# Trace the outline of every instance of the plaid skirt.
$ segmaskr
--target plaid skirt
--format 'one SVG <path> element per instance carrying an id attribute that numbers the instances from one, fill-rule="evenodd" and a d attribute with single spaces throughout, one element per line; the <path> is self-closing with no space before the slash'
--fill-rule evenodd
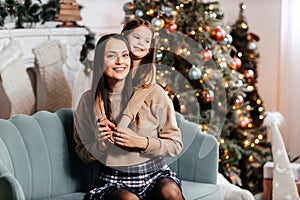
<path id="1" fill-rule="evenodd" d="M 138 196 L 141 200 L 146 199 L 150 189 L 154 187 L 158 180 L 164 178 L 168 178 L 174 181 L 179 187 L 181 190 L 181 181 L 175 172 L 172 171 L 164 162 L 162 158 L 157 159 L 148 161 L 144 163 L 138 165 L 125 167 L 111 168 L 101 164 L 99 171 L 96 178 L 95 187 L 86 195 L 85 199 L 100 200 L 105 199 L 114 191 L 118 189 L 125 189 L 133 193 Z"/>

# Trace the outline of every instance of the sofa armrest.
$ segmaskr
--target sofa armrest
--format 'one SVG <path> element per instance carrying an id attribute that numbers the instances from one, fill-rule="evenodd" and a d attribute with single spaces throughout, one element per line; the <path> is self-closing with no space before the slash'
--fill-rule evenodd
<path id="1" fill-rule="evenodd" d="M 0 172 L 0 199 L 3 200 L 25 200 L 25 198 L 22 187 L 21 186 L 17 180 L 13 177 L 13 175 L 8 172 L 3 173 L 2 166 L 0 166 L 1 167 Z"/>
<path id="2" fill-rule="evenodd" d="M 177 122 L 182 134 L 182 139 L 184 147 L 181 153 L 176 161 L 171 164 L 171 168 L 177 172 L 181 179 L 189 181 L 205 183 L 209 183 L 216 184 L 217 179 L 218 167 L 218 156 L 219 156 L 217 140 L 214 136 L 202 133 L 197 124 L 190 122 L 186 121 L 181 114 L 177 113 Z"/>

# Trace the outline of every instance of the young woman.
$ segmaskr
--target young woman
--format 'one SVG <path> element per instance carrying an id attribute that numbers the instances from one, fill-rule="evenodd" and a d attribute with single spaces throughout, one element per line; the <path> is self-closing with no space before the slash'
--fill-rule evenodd
<path id="1" fill-rule="evenodd" d="M 131 64 L 130 53 L 130 49 L 124 35 L 107 35 L 100 38 L 96 48 L 92 88 L 82 96 L 75 114 L 75 127 L 76 131 L 74 134 L 77 145 L 76 149 L 79 156 L 85 161 L 98 160 L 100 167 L 96 180 L 95 187 L 86 197 L 86 199 L 112 199 L 116 200 L 121 199 L 169 199 L 176 200 L 183 199 L 180 186 L 180 180 L 175 173 L 171 171 L 164 161 L 162 157 L 178 155 L 182 148 L 181 135 L 176 123 L 174 108 L 171 101 L 162 88 L 156 84 L 152 84 L 150 94 L 141 102 L 136 102 L 139 106 L 138 116 L 132 121 L 128 127 L 121 128 L 116 126 L 126 108 L 128 102 L 131 95 L 131 85 L 132 75 L 129 71 Z"/>

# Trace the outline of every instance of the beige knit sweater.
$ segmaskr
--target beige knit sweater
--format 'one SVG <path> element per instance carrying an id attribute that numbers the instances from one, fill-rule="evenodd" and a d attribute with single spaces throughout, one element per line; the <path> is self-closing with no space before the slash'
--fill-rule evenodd
<path id="1" fill-rule="evenodd" d="M 109 144 L 107 149 L 103 151 L 100 151 L 99 144 L 96 140 L 96 118 L 89 113 L 91 103 L 89 90 L 82 96 L 75 114 L 75 128 L 74 137 L 77 144 L 76 151 L 81 159 L 86 162 L 94 160 L 98 160 L 107 165 L 108 166 L 127 166 L 139 164 L 149 160 L 155 157 L 172 157 L 178 155 L 182 149 L 181 133 L 177 126 L 174 108 L 172 102 L 163 89 L 155 83 L 151 90 L 151 92 L 143 102 L 139 111 L 139 122 L 135 118 L 127 129 L 133 133 L 150 138 L 149 139 L 149 144 L 145 151 L 141 152 L 136 150 L 124 150 L 110 143 Z M 129 101 L 128 106 L 133 106 L 140 102 Z"/>

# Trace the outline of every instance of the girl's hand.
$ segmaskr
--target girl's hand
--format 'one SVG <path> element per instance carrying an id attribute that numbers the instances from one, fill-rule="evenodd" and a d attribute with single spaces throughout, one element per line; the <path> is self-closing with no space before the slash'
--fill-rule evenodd
<path id="1" fill-rule="evenodd" d="M 118 145 L 122 147 L 131 148 L 137 148 L 143 151 L 144 150 L 147 148 L 149 142 L 147 137 L 140 136 L 135 133 L 129 129 L 128 128 L 124 129 L 122 129 L 118 127 L 116 127 L 113 132 L 113 136 L 112 137 L 114 141 L 114 144 Z"/>
<path id="2" fill-rule="evenodd" d="M 100 118 L 97 123 L 97 127 L 98 131 L 96 137 L 97 141 L 101 143 L 104 148 L 108 147 L 106 142 L 108 141 L 112 143 L 114 143 L 112 135 L 112 129 L 116 128 L 115 127 L 115 125 L 111 122 L 105 118 Z"/>

